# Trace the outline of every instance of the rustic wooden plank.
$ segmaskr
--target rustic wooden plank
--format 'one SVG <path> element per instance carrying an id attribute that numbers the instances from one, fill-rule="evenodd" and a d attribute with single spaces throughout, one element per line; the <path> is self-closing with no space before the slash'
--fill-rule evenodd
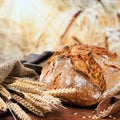
<path id="1" fill-rule="evenodd" d="M 94 108 L 86 108 L 76 107 L 72 107 L 66 106 L 66 109 L 61 109 L 61 108 L 57 110 L 55 110 L 49 113 L 45 114 L 45 116 L 40 118 L 41 117 L 38 117 L 30 113 L 28 113 L 32 119 L 33 120 L 82 120 L 87 119 L 85 120 L 89 120 L 93 119 L 88 117 L 90 116 L 93 116 L 94 115 L 93 111 L 94 113 Z M 9 112 L 6 113 L 1 115 L 0 116 L 0 120 L 14 120 Z M 114 119 L 116 120 L 120 120 L 120 115 L 119 113 L 115 115 L 114 114 L 113 118 L 106 117 L 108 118 L 102 118 L 98 120 L 110 120 Z"/>

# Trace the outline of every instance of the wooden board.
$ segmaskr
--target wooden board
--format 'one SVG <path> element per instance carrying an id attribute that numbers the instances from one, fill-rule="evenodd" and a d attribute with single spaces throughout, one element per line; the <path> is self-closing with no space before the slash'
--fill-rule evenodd
<path id="1" fill-rule="evenodd" d="M 30 113 L 28 113 L 32 119 L 33 120 L 85 120 L 83 119 L 87 120 L 91 120 L 93 119 L 88 117 L 95 115 L 93 114 L 95 114 L 94 111 L 95 113 L 94 109 L 96 108 L 88 108 L 72 107 L 66 106 L 66 109 L 60 109 L 62 108 L 53 111 L 49 113 L 45 114 L 45 116 L 43 117 L 38 117 Z M 8 113 L 0 115 L 0 120 L 14 120 L 10 113 L 8 111 Z M 115 120 L 113 119 L 118 120 L 120 120 L 120 113 L 119 113 L 115 115 L 111 118 L 107 117 L 108 118 L 102 118 L 98 120 L 113 120 L 111 119 Z"/>

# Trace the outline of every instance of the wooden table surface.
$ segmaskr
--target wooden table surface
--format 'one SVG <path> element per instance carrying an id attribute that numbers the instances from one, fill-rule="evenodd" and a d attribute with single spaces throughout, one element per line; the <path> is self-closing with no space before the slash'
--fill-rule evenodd
<path id="1" fill-rule="evenodd" d="M 32 119 L 33 120 L 91 120 L 93 119 L 88 117 L 95 115 L 93 114 L 95 114 L 94 108 L 86 108 L 76 107 L 72 107 L 66 106 L 66 109 L 60 109 L 62 108 L 53 111 L 49 113 L 45 114 L 45 116 L 43 117 L 38 117 L 30 113 L 28 113 Z M 10 113 L 8 111 L 8 113 L 0 115 L 0 120 L 14 120 Z M 120 113 L 119 113 L 115 115 L 111 118 L 107 117 L 108 118 L 102 118 L 98 120 L 115 120 L 113 119 L 117 120 L 120 120 Z"/>

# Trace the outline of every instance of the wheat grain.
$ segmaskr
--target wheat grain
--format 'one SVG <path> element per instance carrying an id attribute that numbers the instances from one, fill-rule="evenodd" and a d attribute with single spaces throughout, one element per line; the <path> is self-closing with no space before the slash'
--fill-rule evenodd
<path id="1" fill-rule="evenodd" d="M 1 111 L 5 112 L 7 109 L 7 105 L 6 104 L 0 96 L 0 111 Z"/>
<path id="2" fill-rule="evenodd" d="M 8 102 L 8 104 L 11 109 L 19 119 L 24 120 L 31 120 L 31 118 L 20 108 L 17 104 L 12 102 Z"/>
<path id="3" fill-rule="evenodd" d="M 15 100 L 19 103 L 25 107 L 30 111 L 38 116 L 44 116 L 41 110 L 38 109 L 27 101 L 23 98 L 18 95 L 14 94 L 12 95 L 14 100 Z"/>

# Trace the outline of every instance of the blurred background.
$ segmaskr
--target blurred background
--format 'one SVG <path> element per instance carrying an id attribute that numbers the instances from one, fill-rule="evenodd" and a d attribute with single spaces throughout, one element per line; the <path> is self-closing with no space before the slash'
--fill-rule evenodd
<path id="1" fill-rule="evenodd" d="M 78 42 L 88 44 L 96 45 L 104 47 L 113 52 L 115 52 L 120 56 L 120 0 L 0 0 L 0 55 L 1 55 L 9 59 L 14 58 L 20 59 L 27 55 L 31 53 L 41 53 L 46 50 L 57 50 L 61 47 L 67 44 L 72 44 Z"/>

